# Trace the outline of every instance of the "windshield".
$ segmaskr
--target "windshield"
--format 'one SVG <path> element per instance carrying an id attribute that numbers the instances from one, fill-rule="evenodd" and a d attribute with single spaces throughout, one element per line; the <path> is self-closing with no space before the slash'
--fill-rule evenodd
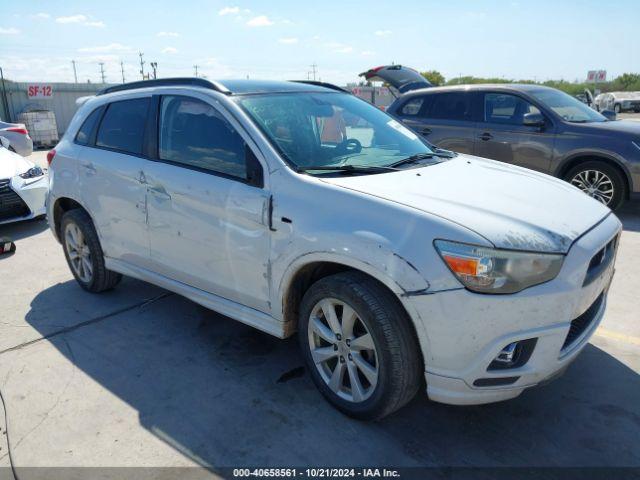
<path id="1" fill-rule="evenodd" d="M 529 92 L 530 94 L 565 120 L 569 122 L 576 123 L 601 122 L 608 121 L 605 117 L 575 98 L 565 93 L 558 90 L 541 90 Z"/>
<path id="2" fill-rule="evenodd" d="M 355 166 L 378 167 L 390 165 L 409 156 L 432 153 L 431 149 L 417 135 L 377 108 L 351 95 L 340 93 L 277 93 L 239 97 L 239 103 L 292 166 L 297 169 L 313 166 Z"/>

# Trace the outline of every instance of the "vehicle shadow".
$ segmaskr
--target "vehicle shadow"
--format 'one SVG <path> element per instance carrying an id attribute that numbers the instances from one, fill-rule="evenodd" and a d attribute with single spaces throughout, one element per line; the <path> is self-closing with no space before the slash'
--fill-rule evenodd
<path id="1" fill-rule="evenodd" d="M 629 201 L 623 205 L 621 209 L 615 212 L 618 217 L 623 224 L 623 229 L 629 231 L 640 232 L 640 201 Z"/>
<path id="2" fill-rule="evenodd" d="M 453 407 L 430 402 L 422 392 L 406 408 L 379 422 L 358 422 L 342 415 L 323 400 L 303 368 L 295 337 L 282 341 L 199 306 L 173 293 L 149 304 L 48 339 L 68 360 L 139 413 L 139 424 L 199 464 L 210 467 L 307 465 L 452 466 L 585 466 L 640 465 L 640 376 L 600 348 L 589 345 L 561 379 L 547 386 L 531 389 L 512 401 L 477 407 Z M 46 305 L 70 287 L 66 281 L 41 292 L 31 305 Z M 35 329 L 41 329 L 41 315 L 33 306 L 26 319 Z M 78 289 L 77 295 L 90 295 Z M 50 309 L 48 317 L 58 315 Z"/>
<path id="3" fill-rule="evenodd" d="M 44 231 L 48 228 L 48 222 L 44 219 L 34 219 L 31 220 L 0 225 L 0 237 L 7 237 L 15 242 L 22 239 L 35 235 Z"/>

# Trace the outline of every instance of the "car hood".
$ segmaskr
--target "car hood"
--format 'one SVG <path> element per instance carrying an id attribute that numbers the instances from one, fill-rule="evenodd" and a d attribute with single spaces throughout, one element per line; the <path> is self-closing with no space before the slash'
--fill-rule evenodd
<path id="1" fill-rule="evenodd" d="M 460 155 L 453 159 L 429 166 L 382 174 L 344 177 L 322 177 L 323 181 L 349 189 L 389 200 L 447 219 L 474 231 L 488 240 L 498 248 L 532 251 L 566 253 L 573 242 L 610 213 L 608 208 L 570 185 L 553 177 L 522 168 L 467 155 Z"/>
<path id="2" fill-rule="evenodd" d="M 637 122 L 625 120 L 616 120 L 616 121 L 581 123 L 573 123 L 572 126 L 576 127 L 576 130 L 597 134 L 604 134 L 606 135 L 618 133 L 626 134 L 637 139 L 640 138 L 640 122 Z"/>
<path id="3" fill-rule="evenodd" d="M 0 179 L 7 179 L 25 172 L 34 166 L 32 162 L 23 157 L 0 146 Z"/>

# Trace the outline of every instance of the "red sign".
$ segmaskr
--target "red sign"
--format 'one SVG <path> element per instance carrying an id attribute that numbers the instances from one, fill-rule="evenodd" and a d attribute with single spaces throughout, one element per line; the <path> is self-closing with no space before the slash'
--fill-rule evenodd
<path id="1" fill-rule="evenodd" d="M 53 94 L 53 90 L 51 85 L 45 84 L 34 84 L 29 86 L 28 84 L 27 93 L 29 99 L 46 99 L 51 98 Z"/>

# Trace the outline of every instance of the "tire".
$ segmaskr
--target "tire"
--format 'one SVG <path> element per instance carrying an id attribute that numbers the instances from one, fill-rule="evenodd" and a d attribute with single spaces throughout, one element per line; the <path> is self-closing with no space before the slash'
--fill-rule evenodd
<path id="1" fill-rule="evenodd" d="M 364 274 L 357 272 L 346 272 L 323 278 L 312 285 L 305 294 L 301 303 L 298 334 L 301 349 L 313 381 L 324 397 L 339 410 L 349 416 L 363 420 L 381 419 L 405 405 L 413 398 L 422 384 L 423 364 L 415 332 L 409 318 L 396 297 L 383 286 Z M 345 338 L 338 337 L 334 330 L 334 346 L 320 337 L 316 324 L 317 320 L 328 326 L 322 306 L 318 315 L 318 306 L 327 304 L 322 302 L 343 303 L 347 307 L 332 306 Z M 327 343 L 327 355 L 336 352 L 331 359 L 316 364 L 311 349 L 324 348 Z M 351 335 L 345 322 L 346 308 L 350 307 L 356 313 Z M 340 367 L 343 373 L 338 389 L 331 387 L 328 379 Z M 361 369 L 363 358 L 370 368 L 373 364 L 377 372 L 375 384 L 369 382 L 364 370 L 371 374 L 371 368 Z M 361 389 L 353 389 L 351 377 L 354 371 Z M 373 345 L 373 351 L 361 347 L 365 345 Z M 313 345 L 319 341 L 325 343 Z"/>
<path id="2" fill-rule="evenodd" d="M 66 260 L 75 279 L 84 290 L 94 293 L 98 293 L 114 288 L 120 281 L 123 276 L 105 268 L 103 252 L 95 229 L 91 219 L 85 211 L 80 209 L 73 209 L 63 215 L 61 223 L 61 239 Z M 78 254 L 78 250 L 73 247 L 74 243 L 82 249 L 83 255 Z M 76 235 L 74 242 L 70 237 L 74 237 Z"/>
<path id="3" fill-rule="evenodd" d="M 596 161 L 587 161 L 579 164 L 568 171 L 564 178 L 568 182 L 584 191 L 586 193 L 600 201 L 613 210 L 617 209 L 623 204 L 627 194 L 627 185 L 622 173 L 616 168 L 604 162 L 595 160 Z M 588 172 L 597 172 L 605 175 L 609 179 L 613 189 L 613 192 L 608 203 L 604 202 L 600 195 L 600 199 L 597 194 L 592 194 L 583 187 L 584 183 L 580 180 L 585 178 L 590 179 L 596 178 L 595 175 Z"/>
<path id="4" fill-rule="evenodd" d="M 620 104 L 615 104 L 614 107 L 614 112 L 617 114 L 621 113 L 622 110 Z"/>

